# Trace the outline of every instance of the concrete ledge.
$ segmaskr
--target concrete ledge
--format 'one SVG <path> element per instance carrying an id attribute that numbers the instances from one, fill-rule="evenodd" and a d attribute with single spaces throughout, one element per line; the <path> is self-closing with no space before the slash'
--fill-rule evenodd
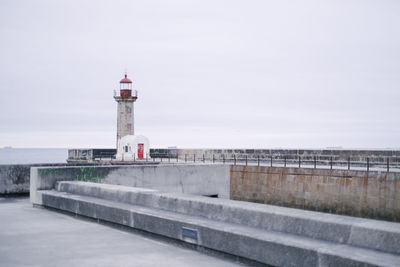
<path id="1" fill-rule="evenodd" d="M 142 230 L 195 244 L 260 262 L 277 266 L 340 266 L 362 266 L 395 266 L 399 261 L 399 256 L 323 241 L 315 239 L 275 232 L 223 222 L 215 221 L 209 219 L 129 204 L 116 202 L 97 198 L 55 191 L 41 191 L 44 205 L 82 215 L 133 227 Z M 196 233 L 195 238 L 184 234 L 186 228 Z"/>
<path id="2" fill-rule="evenodd" d="M 282 232 L 336 243 L 347 244 L 393 253 L 400 254 L 400 224 L 373 220 L 328 214 L 268 205 L 221 199 L 215 199 L 204 197 L 160 192 L 153 190 L 138 188 L 79 182 L 57 182 L 58 191 L 104 199 L 116 202 L 138 205 L 151 208 L 205 218 L 210 220 L 230 223 L 272 231 Z"/>
<path id="3" fill-rule="evenodd" d="M 400 254 L 400 223 L 394 223 L 378 221 L 370 220 L 365 220 L 364 222 L 360 222 L 352 226 L 351 234 L 348 243 L 351 245 L 362 247 L 365 247 L 390 253 Z"/>

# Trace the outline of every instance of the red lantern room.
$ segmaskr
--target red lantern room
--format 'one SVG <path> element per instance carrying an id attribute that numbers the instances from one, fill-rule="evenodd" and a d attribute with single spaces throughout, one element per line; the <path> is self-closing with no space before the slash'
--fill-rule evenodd
<path id="1" fill-rule="evenodd" d="M 123 98 L 127 97 L 131 97 L 132 95 L 132 82 L 131 80 L 127 78 L 127 74 L 125 74 L 125 76 L 120 82 L 120 96 Z"/>

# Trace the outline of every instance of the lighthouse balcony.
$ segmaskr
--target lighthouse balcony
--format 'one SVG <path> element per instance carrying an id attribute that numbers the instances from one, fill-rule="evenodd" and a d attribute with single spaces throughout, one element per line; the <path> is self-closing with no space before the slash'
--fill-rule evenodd
<path id="1" fill-rule="evenodd" d="M 136 100 L 138 96 L 138 94 L 137 90 L 122 89 L 118 91 L 116 90 L 114 90 L 114 98 L 117 100 Z"/>

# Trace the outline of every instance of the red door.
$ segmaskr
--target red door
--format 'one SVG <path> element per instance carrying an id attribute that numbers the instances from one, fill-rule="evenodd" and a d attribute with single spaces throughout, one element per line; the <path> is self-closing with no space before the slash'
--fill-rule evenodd
<path id="1" fill-rule="evenodd" d="M 143 159 L 144 149 L 144 144 L 138 144 L 138 157 L 139 159 Z"/>

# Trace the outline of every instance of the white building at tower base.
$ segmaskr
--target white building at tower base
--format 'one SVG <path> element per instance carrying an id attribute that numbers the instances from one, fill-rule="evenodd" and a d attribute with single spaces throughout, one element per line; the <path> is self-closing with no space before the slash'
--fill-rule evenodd
<path id="1" fill-rule="evenodd" d="M 150 158 L 150 150 L 149 139 L 142 135 L 126 135 L 121 138 L 118 143 L 116 158 L 117 161 L 133 161 L 139 159 L 146 159 Z"/>

